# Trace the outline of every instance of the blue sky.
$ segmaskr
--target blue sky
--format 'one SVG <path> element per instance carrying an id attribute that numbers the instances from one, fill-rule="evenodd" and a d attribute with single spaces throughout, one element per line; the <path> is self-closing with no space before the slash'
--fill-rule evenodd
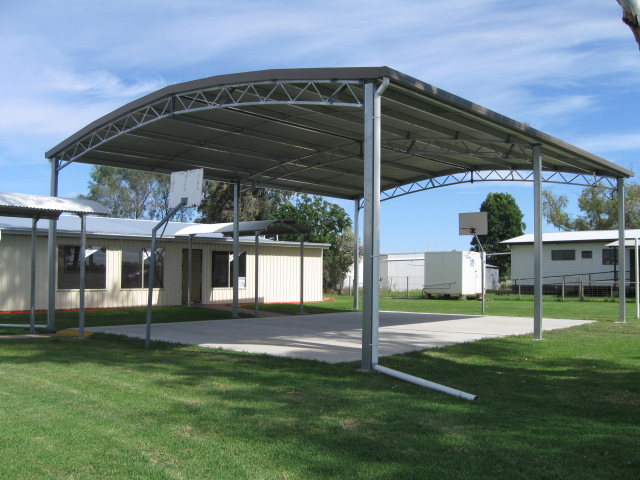
<path id="1" fill-rule="evenodd" d="M 499 112 L 637 172 L 640 162 L 640 53 L 628 27 L 621 22 L 622 11 L 615 0 L 538 0 L 531 2 L 488 0 L 299 1 L 133 0 L 88 1 L 6 0 L 0 3 L 0 168 L 0 191 L 48 195 L 49 191 L 49 167 L 43 153 L 92 121 L 127 102 L 166 85 L 214 75 L 273 68 L 364 66 L 388 66 Z M 468 249 L 469 238 L 457 236 L 458 213 L 476 211 L 489 192 L 511 192 L 524 213 L 528 233 L 533 227 L 532 188 L 530 184 L 496 183 L 458 186 L 415 194 L 383 203 L 381 246 L 383 252 Z M 60 175 L 60 195 L 71 197 L 87 191 L 89 166 L 69 165 Z M 550 187 L 554 192 L 567 194 L 574 209 L 581 187 Z M 338 202 L 351 212 L 352 202 Z"/>

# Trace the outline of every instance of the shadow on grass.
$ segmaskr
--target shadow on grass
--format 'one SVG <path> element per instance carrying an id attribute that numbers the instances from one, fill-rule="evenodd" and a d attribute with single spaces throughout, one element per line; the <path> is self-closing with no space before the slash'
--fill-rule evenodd
<path id="1" fill-rule="evenodd" d="M 609 325 L 554 332 L 545 343 L 521 337 L 494 339 L 381 359 L 383 365 L 480 395 L 478 403 L 467 402 L 380 375 L 357 373 L 358 364 L 331 364 L 155 343 L 146 351 L 141 341 L 99 334 L 83 342 L 70 338 L 47 340 L 14 340 L 1 355 L 4 365 L 28 365 L 51 375 L 63 375 L 70 365 L 93 374 L 81 382 L 86 391 L 115 390 L 127 395 L 140 395 L 122 386 L 130 381 L 138 384 L 146 393 L 132 401 L 151 394 L 163 401 L 122 413 L 134 422 L 159 428 L 182 448 L 195 448 L 195 441 L 208 442 L 213 453 L 221 443 L 236 454 L 226 460 L 240 472 L 248 460 L 271 472 L 298 478 L 430 478 L 436 474 L 451 479 L 484 478 L 637 478 L 639 425 L 635 413 L 640 402 L 638 358 L 620 358 L 616 352 L 631 351 L 640 335 L 620 334 L 612 345 L 604 345 L 601 340 L 616 334 Z M 208 469 L 212 458 L 199 458 L 200 468 Z"/>
<path id="2" fill-rule="evenodd" d="M 167 323 L 227 319 L 232 318 L 232 312 L 203 307 L 154 307 L 152 314 L 152 323 Z M 90 310 L 85 311 L 85 327 L 146 324 L 147 307 L 137 307 L 129 308 Z M 67 328 L 77 328 L 79 323 L 79 311 L 58 311 L 56 315 L 56 330 L 61 330 Z M 29 313 L 16 313 L 14 314 L 0 314 L 0 324 L 16 324 L 29 325 Z M 40 312 L 35 315 L 35 324 L 47 325 L 47 313 Z M 9 334 L 16 330 L 11 329 Z"/>

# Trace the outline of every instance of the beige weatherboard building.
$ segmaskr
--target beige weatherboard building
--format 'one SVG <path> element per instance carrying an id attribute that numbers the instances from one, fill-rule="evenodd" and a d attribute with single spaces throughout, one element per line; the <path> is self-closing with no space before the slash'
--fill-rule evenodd
<path id="1" fill-rule="evenodd" d="M 151 231 L 157 221 L 87 217 L 87 246 L 85 307 L 90 308 L 110 308 L 146 306 L 148 297 L 148 269 Z M 0 217 L 0 311 L 26 311 L 30 306 L 31 219 Z M 192 238 L 192 275 L 191 302 L 205 304 L 231 303 L 233 299 L 233 268 L 232 240 L 216 233 L 196 236 Z M 300 243 L 277 241 L 259 237 L 259 301 L 263 303 L 296 302 L 300 301 Z M 189 239 L 173 235 L 191 223 L 169 222 L 158 244 L 158 257 L 154 282 L 154 304 L 164 306 L 185 304 L 187 300 Z M 80 218 L 63 214 L 58 221 L 56 275 L 56 308 L 61 309 L 76 309 L 79 303 L 79 287 Z M 322 271 L 323 251 L 329 245 L 304 243 L 304 302 L 322 301 Z M 239 270 L 239 303 L 253 303 L 255 299 L 255 237 L 242 237 L 240 241 Z M 48 302 L 47 221 L 41 221 L 37 232 L 36 309 L 46 309 Z"/>

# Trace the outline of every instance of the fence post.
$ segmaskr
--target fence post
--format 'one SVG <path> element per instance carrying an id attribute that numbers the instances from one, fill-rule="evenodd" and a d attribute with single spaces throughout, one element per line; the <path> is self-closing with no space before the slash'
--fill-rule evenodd
<path id="1" fill-rule="evenodd" d="M 409 298 L 409 276 L 407 276 L 406 287 L 407 294 L 407 298 Z"/>
<path id="2" fill-rule="evenodd" d="M 582 282 L 582 279 L 580 275 L 579 280 L 579 291 L 578 293 L 579 297 L 579 301 L 584 301 L 583 280 Z"/>
<path id="3" fill-rule="evenodd" d="M 521 284 L 522 283 L 518 282 L 518 300 L 521 300 Z"/>
<path id="4" fill-rule="evenodd" d="M 565 276 L 563 276 L 562 279 L 562 291 L 561 289 L 562 296 L 562 300 L 564 303 L 565 299 Z"/>

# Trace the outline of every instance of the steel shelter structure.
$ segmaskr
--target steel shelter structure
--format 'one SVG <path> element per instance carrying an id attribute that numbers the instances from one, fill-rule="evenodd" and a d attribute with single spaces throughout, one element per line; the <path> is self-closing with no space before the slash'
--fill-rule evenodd
<path id="1" fill-rule="evenodd" d="M 45 153 L 51 164 L 51 195 L 57 195 L 57 178 L 63 168 L 77 162 L 167 173 L 203 167 L 205 179 L 234 183 L 238 200 L 240 186 L 258 186 L 353 200 L 357 210 L 364 209 L 364 287 L 362 369 L 371 371 L 377 366 L 379 218 L 379 202 L 416 192 L 455 184 L 491 181 L 534 182 L 535 232 L 539 248 L 542 230 L 541 182 L 563 183 L 583 186 L 600 185 L 615 189 L 622 198 L 624 180 L 634 173 L 544 133 L 388 67 L 269 70 L 217 76 L 169 86 L 129 103 L 92 123 Z M 536 283 L 535 338 L 541 338 L 542 300 L 540 282 Z M 539 256 L 542 249 L 537 248 L 537 278 L 541 277 Z M 624 298 L 620 298 L 620 319 L 624 318 Z M 620 236 L 624 239 L 624 223 L 620 222 Z M 621 201 L 620 218 L 624 218 L 624 208 Z"/>
<path id="2" fill-rule="evenodd" d="M 31 241 L 31 273 L 30 296 L 30 333 L 35 331 L 36 266 L 36 231 L 38 220 L 44 220 L 57 221 L 63 212 L 71 213 L 79 216 L 81 221 L 81 235 L 80 258 L 80 290 L 79 313 L 79 337 L 84 338 L 84 309 L 85 271 L 84 267 L 86 250 L 86 218 L 87 214 L 100 215 L 107 215 L 111 212 L 107 207 L 95 201 L 82 199 L 72 199 L 15 193 L 0 193 L 0 216 L 32 218 Z M 49 292 L 55 292 L 55 266 L 49 262 Z M 54 268 L 52 282 L 51 268 Z M 48 328 L 54 328 L 48 324 Z"/>

